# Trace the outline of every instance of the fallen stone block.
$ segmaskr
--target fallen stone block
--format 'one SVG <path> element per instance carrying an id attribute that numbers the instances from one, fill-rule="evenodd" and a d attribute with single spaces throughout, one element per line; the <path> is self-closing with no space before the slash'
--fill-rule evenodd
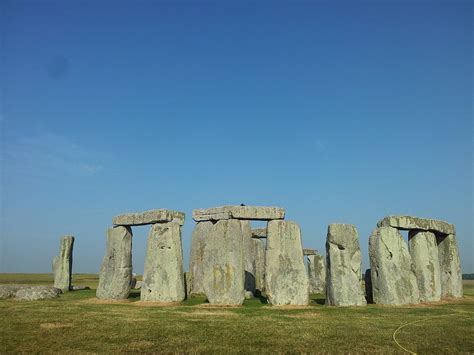
<path id="1" fill-rule="evenodd" d="M 46 299 L 50 299 L 58 297 L 62 292 L 62 290 L 58 288 L 50 286 L 42 286 L 20 285 L 0 285 L 0 299 L 12 298 L 17 300 L 30 301 L 42 300 Z"/>

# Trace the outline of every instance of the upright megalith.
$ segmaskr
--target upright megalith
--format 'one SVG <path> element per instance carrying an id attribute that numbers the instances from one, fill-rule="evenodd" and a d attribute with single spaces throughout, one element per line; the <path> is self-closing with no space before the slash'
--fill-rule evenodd
<path id="1" fill-rule="evenodd" d="M 372 233 L 369 240 L 369 254 L 371 270 L 372 292 L 373 302 L 377 304 L 401 305 L 419 303 L 419 293 L 416 275 L 414 270 L 411 256 L 409 252 L 407 244 L 397 229 L 388 226 L 384 226 L 375 229 Z"/>
<path id="2" fill-rule="evenodd" d="M 309 287 L 310 293 L 319 293 L 326 294 L 326 270 L 325 257 L 320 254 L 316 249 L 313 252 L 309 254 L 305 254 L 307 257 L 307 267 L 309 282 Z"/>
<path id="3" fill-rule="evenodd" d="M 264 292 L 265 286 L 265 251 L 266 245 L 265 238 L 260 238 L 254 237 L 252 238 L 254 261 L 255 279 L 255 283 L 256 291 L 261 293 Z"/>
<path id="4" fill-rule="evenodd" d="M 245 290 L 247 295 L 251 297 L 255 296 L 256 286 L 255 258 L 256 257 L 255 253 L 254 246 L 252 239 L 252 230 L 250 225 L 250 221 L 245 220 L 240 221 L 241 225 L 243 241 L 244 259 L 245 285 Z"/>
<path id="5" fill-rule="evenodd" d="M 443 235 L 443 234 L 437 235 L 438 252 L 438 256 L 440 267 L 440 276 L 442 297 L 450 297 L 461 298 L 463 293 L 462 286 L 462 276 L 459 253 L 456 238 L 454 234 Z"/>
<path id="6" fill-rule="evenodd" d="M 212 223 L 208 226 L 205 245 L 202 260 L 202 278 L 204 292 L 210 304 L 235 305 L 242 305 L 245 296 L 244 287 L 245 283 L 244 260 L 244 245 L 241 221 L 234 219 L 226 219 Z"/>
<path id="7" fill-rule="evenodd" d="M 299 225 L 293 222 L 278 220 L 273 220 L 268 223 L 267 230 L 267 244 L 265 258 L 265 291 L 270 303 L 274 305 L 307 305 L 309 302 L 309 282 L 304 263 L 300 229 Z"/>
<path id="8" fill-rule="evenodd" d="M 355 226 L 348 224 L 329 224 L 326 243 L 326 265 L 327 269 L 326 286 L 326 302 L 328 305 L 341 306 L 360 306 L 367 305 L 361 283 L 361 254 L 358 234 Z"/>
<path id="9" fill-rule="evenodd" d="M 408 244 L 418 285 L 420 300 L 424 302 L 437 301 L 441 300 L 441 290 L 440 269 L 438 255 L 438 249 L 436 241 L 436 237 L 434 233 L 428 231 L 410 230 L 409 235 L 409 240 Z"/>
<path id="10" fill-rule="evenodd" d="M 53 261 L 54 287 L 61 289 L 63 292 L 71 290 L 72 274 L 73 254 L 74 236 L 62 236 L 60 243 L 60 248 L 59 255 L 54 258 Z"/>
<path id="11" fill-rule="evenodd" d="M 189 295 L 204 294 L 203 277 L 203 265 L 204 251 L 207 244 L 209 242 L 208 237 L 215 228 L 213 223 L 210 221 L 203 221 L 197 223 L 193 231 L 192 236 L 189 267 L 190 278 L 192 279 L 192 284 L 188 286 L 189 288 Z"/>
<path id="12" fill-rule="evenodd" d="M 147 250 L 141 292 L 141 300 L 146 301 L 169 302 L 179 302 L 185 300 L 185 284 L 183 266 L 183 262 L 180 224 L 176 222 L 169 222 L 167 223 L 157 223 L 152 225 L 148 238 L 147 245 Z"/>
<path id="13" fill-rule="evenodd" d="M 97 297 L 103 299 L 126 299 L 129 295 L 132 277 L 132 232 L 130 227 L 126 226 L 116 226 L 107 230 L 107 243 L 105 256 L 104 256 L 100 272 L 99 284 L 96 293 Z"/>

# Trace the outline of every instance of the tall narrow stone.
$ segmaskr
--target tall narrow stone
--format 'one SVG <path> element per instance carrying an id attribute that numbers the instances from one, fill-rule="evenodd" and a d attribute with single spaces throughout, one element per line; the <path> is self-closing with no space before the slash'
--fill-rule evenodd
<path id="1" fill-rule="evenodd" d="M 55 287 L 60 289 L 63 291 L 67 291 L 71 290 L 72 274 L 73 254 L 74 236 L 63 236 L 60 242 L 60 248 L 59 255 L 53 259 L 54 286 Z"/>
<path id="2" fill-rule="evenodd" d="M 367 304 L 364 295 L 361 285 L 361 255 L 358 234 L 355 226 L 347 224 L 331 224 L 328 228 L 326 247 L 327 269 L 326 302 L 328 305 L 341 306 L 362 306 Z"/>
<path id="3" fill-rule="evenodd" d="M 252 232 L 250 222 L 245 220 L 240 221 L 241 225 L 243 241 L 244 253 L 244 261 L 245 283 L 245 291 L 253 297 L 255 295 L 256 287 L 255 264 L 255 254 L 254 245 L 252 239 Z"/>
<path id="4" fill-rule="evenodd" d="M 308 274 L 309 281 L 310 293 L 317 293 L 326 294 L 326 271 L 325 258 L 316 251 L 315 254 L 307 255 L 308 262 L 307 266 Z"/>
<path id="5" fill-rule="evenodd" d="M 190 286 L 190 295 L 197 294 L 204 294 L 203 279 L 203 263 L 204 251 L 207 243 L 209 242 L 208 237 L 214 229 L 214 224 L 210 221 L 203 221 L 196 224 L 192 234 L 191 248 L 189 266 L 192 282 Z"/>
<path id="6" fill-rule="evenodd" d="M 253 249 L 254 257 L 255 279 L 255 284 L 257 292 L 264 293 L 265 277 L 265 240 L 262 238 L 252 238 Z"/>
<path id="7" fill-rule="evenodd" d="M 185 300 L 185 287 L 183 267 L 183 262 L 180 225 L 175 222 L 153 224 L 148 237 L 147 248 L 141 293 L 141 300 L 146 301 L 169 302 L 179 302 Z"/>
<path id="8" fill-rule="evenodd" d="M 265 289 L 269 302 L 274 305 L 307 305 L 309 302 L 309 282 L 304 263 L 300 229 L 299 225 L 293 222 L 278 220 L 268 222 L 267 233 L 267 245 L 265 257 Z"/>
<path id="9" fill-rule="evenodd" d="M 245 278 L 244 267 L 244 252 L 242 228 L 239 220 L 231 219 L 226 220 L 220 220 L 215 223 L 210 222 L 210 227 L 206 236 L 206 242 L 203 255 L 202 269 L 203 281 L 203 288 L 210 304 L 239 305 L 243 303 L 244 297 L 244 282 Z"/>
<path id="10" fill-rule="evenodd" d="M 99 284 L 96 293 L 97 297 L 103 299 L 124 299 L 128 298 L 132 277 L 132 233 L 130 227 L 118 226 L 117 227 L 109 228 L 107 232 L 107 243 L 105 256 L 104 256 L 100 272 Z"/>
<path id="11" fill-rule="evenodd" d="M 390 227 L 379 227 L 374 230 L 371 235 L 369 241 L 369 255 L 371 268 L 372 292 L 373 301 L 377 304 L 386 304 L 395 305 L 414 304 L 419 303 L 419 293 L 417 281 L 408 247 L 402 236 L 397 229 Z"/>
<path id="12" fill-rule="evenodd" d="M 462 283 L 462 276 L 460 260 L 456 238 L 454 234 L 444 235 L 441 234 L 437 236 L 438 252 L 440 268 L 441 292 L 443 297 L 452 297 L 461 298 L 463 294 Z"/>
<path id="13" fill-rule="evenodd" d="M 435 234 L 431 232 L 427 231 L 409 230 L 409 249 L 418 285 L 420 300 L 425 302 L 438 301 L 441 299 L 441 288 L 440 271 L 438 255 L 438 249 Z"/>

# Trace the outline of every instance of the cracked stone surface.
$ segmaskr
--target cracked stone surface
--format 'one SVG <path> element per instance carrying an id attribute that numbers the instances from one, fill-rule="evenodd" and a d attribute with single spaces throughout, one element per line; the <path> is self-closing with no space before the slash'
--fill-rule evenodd
<path id="1" fill-rule="evenodd" d="M 72 274 L 73 252 L 74 236 L 65 236 L 61 238 L 60 245 L 59 255 L 54 258 L 53 261 L 54 287 L 61 289 L 63 292 L 71 290 Z"/>
<path id="2" fill-rule="evenodd" d="M 456 237 L 453 233 L 448 235 L 437 235 L 438 255 L 440 267 L 441 289 L 442 297 L 449 297 L 462 298 L 463 294 L 462 285 L 462 275 L 461 266 Z"/>
<path id="3" fill-rule="evenodd" d="M 399 305 L 410 304 L 418 304 L 420 299 L 417 280 L 412 261 L 407 244 L 398 230 L 392 227 L 379 227 L 374 230 L 369 239 L 369 254 L 371 270 L 372 292 L 373 301 L 377 304 Z"/>
<path id="4" fill-rule="evenodd" d="M 337 306 L 365 306 L 366 302 L 361 283 L 361 254 L 358 234 L 355 226 L 348 224 L 329 224 L 326 245 L 326 266 L 327 270 L 326 285 L 326 304 Z"/>
<path id="5" fill-rule="evenodd" d="M 96 296 L 101 299 L 127 299 L 129 294 L 132 278 L 132 232 L 130 227 L 122 226 L 109 228 L 107 232 L 107 241 L 106 252 L 104 256 L 100 272 L 99 282 L 96 293 Z"/>
<path id="6" fill-rule="evenodd" d="M 147 242 L 147 250 L 142 284 L 141 287 L 141 301 L 170 302 L 179 302 L 185 300 L 185 286 L 181 237 L 181 229 L 179 223 L 173 222 L 167 223 L 160 223 L 152 225 Z"/>

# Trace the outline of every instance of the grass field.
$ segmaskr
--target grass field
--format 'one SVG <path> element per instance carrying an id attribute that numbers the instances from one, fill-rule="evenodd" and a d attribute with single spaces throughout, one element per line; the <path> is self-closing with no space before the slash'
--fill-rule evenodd
<path id="1" fill-rule="evenodd" d="M 464 281 L 464 299 L 412 306 L 397 307 L 377 306 L 340 308 L 323 306 L 324 298 L 320 295 L 313 296 L 311 306 L 295 308 L 270 306 L 257 299 L 246 301 L 243 307 L 212 307 L 205 303 L 203 298 L 192 298 L 180 304 L 167 307 L 139 302 L 139 293 L 135 290 L 128 300 L 116 302 L 100 302 L 95 297 L 95 290 L 98 280 L 97 275 L 74 274 L 74 284 L 90 286 L 91 290 L 68 292 L 57 299 L 32 302 L 23 302 L 11 300 L 0 300 L 0 352 L 112 352 L 124 351 L 171 352 L 216 352 L 220 353 L 239 352 L 328 352 L 332 353 L 377 352 L 404 352 L 400 346 L 416 353 L 435 353 L 474 352 L 474 281 Z M 0 274 L 0 283 L 52 284 L 52 276 L 47 274 Z M 396 335 L 397 345 L 393 338 L 394 332 L 402 325 Z"/>

